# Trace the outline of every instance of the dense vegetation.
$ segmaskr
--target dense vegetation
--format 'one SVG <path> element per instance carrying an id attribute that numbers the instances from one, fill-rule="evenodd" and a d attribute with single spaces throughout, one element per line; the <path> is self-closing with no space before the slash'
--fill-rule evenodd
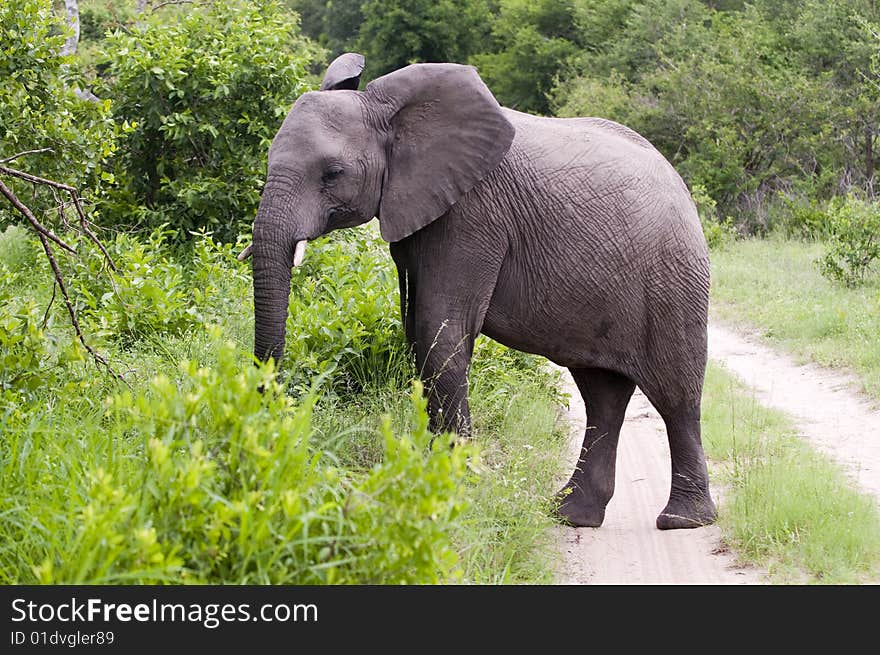
<path id="1" fill-rule="evenodd" d="M 250 267 L 234 258 L 249 236 L 270 138 L 292 99 L 315 84 L 304 68 L 318 50 L 299 34 L 295 19 L 276 3 L 220 3 L 191 11 L 168 6 L 162 18 L 115 13 L 120 3 L 99 6 L 89 20 L 124 21 L 127 27 L 82 48 L 79 59 L 58 56 L 64 35 L 48 2 L 34 1 L 0 7 L 1 27 L 17 47 L 0 51 L 3 72 L 0 159 L 31 149 L 53 148 L 14 159 L 8 166 L 79 185 L 86 213 L 106 246 L 109 259 L 80 230 L 60 190 L 5 173 L 3 183 L 77 253 L 54 252 L 85 337 L 126 378 L 124 384 L 103 373 L 74 334 L 45 252 L 10 203 L 0 207 L 0 576 L 4 583 L 48 582 L 383 583 L 550 581 L 552 572 L 545 545 L 563 435 L 556 428 L 557 396 L 554 379 L 533 359 L 481 339 L 473 369 L 474 438 L 450 450 L 451 435 L 429 435 L 422 393 L 403 343 L 396 276 L 382 241 L 369 228 L 316 243 L 296 275 L 290 303 L 289 368 L 278 382 L 271 367 L 253 365 Z M 76 92 L 87 87 L 101 99 L 97 103 Z"/>
<path id="2" fill-rule="evenodd" d="M 450 450 L 449 438 L 429 435 L 424 400 L 401 342 L 394 273 L 377 235 L 350 235 L 311 249 L 309 265 L 297 273 L 298 292 L 291 298 L 290 345 L 296 366 L 280 387 L 271 368 L 253 366 L 250 348 L 252 317 L 249 271 L 235 259 L 232 247 L 200 236 L 185 255 L 176 255 L 160 230 L 140 240 L 121 233 L 109 246 L 121 274 L 102 273 L 100 252 L 65 264 L 68 279 L 84 302 L 78 314 L 89 335 L 126 375 L 128 387 L 96 373 L 57 308 L 45 313 L 52 293 L 51 272 L 27 232 L 12 226 L 0 235 L 0 433 L 0 494 L 2 498 L 0 569 L 2 582 L 242 582 L 307 583 L 485 581 L 548 581 L 551 569 L 538 550 L 550 521 L 547 505 L 564 439 L 556 431 L 556 398 L 552 376 L 537 370 L 535 360 L 481 340 L 474 369 L 475 440 Z"/>

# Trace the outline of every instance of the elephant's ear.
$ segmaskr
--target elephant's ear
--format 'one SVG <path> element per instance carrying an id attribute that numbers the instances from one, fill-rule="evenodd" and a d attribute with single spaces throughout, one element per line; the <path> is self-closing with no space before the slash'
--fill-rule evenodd
<path id="1" fill-rule="evenodd" d="M 365 88 L 365 95 L 379 107 L 378 114 L 388 135 L 386 171 L 379 211 L 380 231 L 387 242 L 400 241 L 444 214 L 464 195 L 500 164 L 511 145 L 515 130 L 503 114 L 497 101 L 472 67 L 454 64 L 415 64 L 376 79 Z"/>
<path id="2" fill-rule="evenodd" d="M 365 60 L 363 55 L 355 53 L 344 53 L 338 57 L 328 66 L 321 85 L 320 90 L 339 90 L 344 89 L 357 90 L 360 82 L 360 78 L 365 66 Z"/>

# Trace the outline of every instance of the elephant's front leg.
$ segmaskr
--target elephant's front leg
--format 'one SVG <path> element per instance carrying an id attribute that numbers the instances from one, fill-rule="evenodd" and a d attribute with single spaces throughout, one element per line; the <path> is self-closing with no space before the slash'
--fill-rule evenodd
<path id="1" fill-rule="evenodd" d="M 470 433 L 471 425 L 468 401 L 468 375 L 476 337 L 480 332 L 493 292 L 504 253 L 502 245 L 479 241 L 472 236 L 466 236 L 460 244 L 448 235 L 455 235 L 455 230 L 431 226 L 404 241 L 392 244 L 391 252 L 397 266 L 400 283 L 402 315 L 408 341 L 414 353 L 418 373 L 426 388 L 431 429 L 435 432 L 454 431 L 466 436 Z"/>
<path id="2" fill-rule="evenodd" d="M 466 437 L 470 434 L 471 425 L 468 398 L 468 374 L 476 334 L 469 332 L 461 320 L 449 319 L 439 321 L 429 316 L 421 320 L 417 315 L 414 319 L 414 334 L 412 339 L 416 357 L 417 370 L 427 392 L 430 429 L 435 433 L 452 431 Z"/>

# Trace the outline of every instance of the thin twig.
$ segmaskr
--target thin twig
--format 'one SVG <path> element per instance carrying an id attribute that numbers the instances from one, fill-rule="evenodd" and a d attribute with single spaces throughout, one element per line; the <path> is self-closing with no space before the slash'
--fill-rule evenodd
<path id="1" fill-rule="evenodd" d="M 58 191 L 52 187 L 51 191 L 53 198 L 56 204 L 56 208 L 58 213 L 59 219 L 66 229 L 69 230 L 70 226 L 66 216 L 66 203 L 58 195 Z"/>
<path id="2" fill-rule="evenodd" d="M 74 187 L 51 180 L 13 169 L 4 166 L 0 166 L 0 173 L 20 178 L 31 182 L 65 190 L 69 192 L 76 191 Z"/>
<path id="3" fill-rule="evenodd" d="M 43 319 L 41 325 L 41 330 L 46 328 L 48 321 L 51 308 L 54 303 L 56 296 L 57 282 L 53 284 L 53 291 L 52 296 L 46 308 Z"/>
<path id="4" fill-rule="evenodd" d="M 80 219 L 80 225 L 82 229 L 90 239 L 101 251 L 110 267 L 113 271 L 118 273 L 118 269 L 115 264 L 109 253 L 104 246 L 90 228 L 81 204 L 77 191 L 75 189 L 70 192 L 70 194 Z"/>
<path id="5" fill-rule="evenodd" d="M 4 183 L 0 179 L 0 191 L 12 204 L 20 213 L 26 217 L 36 231 L 43 237 L 47 237 L 64 249 L 76 255 L 76 250 L 62 240 L 50 230 L 42 225 L 36 218 L 27 206 L 24 205 Z M 0 167 L 1 172 L 4 167 Z"/>
<path id="6" fill-rule="evenodd" d="M 108 372 L 131 388 L 130 384 L 119 374 L 115 371 L 103 356 L 98 353 L 86 342 L 78 321 L 75 310 L 68 294 L 64 279 L 53 253 L 52 249 L 47 238 L 40 232 L 39 237 L 46 255 L 53 270 L 55 280 L 62 294 L 77 337 L 87 351 L 91 354 L 95 361 L 104 366 Z"/>
<path id="7" fill-rule="evenodd" d="M 53 152 L 53 148 L 47 147 L 46 148 L 36 149 L 29 150 L 17 153 L 11 156 L 4 159 L 0 159 L 0 164 L 8 163 L 18 158 L 26 155 L 35 154 L 46 152 Z"/>
<path id="8" fill-rule="evenodd" d="M 151 7 L 151 13 L 154 12 L 163 7 L 171 5 L 180 5 L 185 4 L 202 5 L 211 4 L 208 2 L 201 2 L 194 0 L 167 0 L 159 4 Z"/>

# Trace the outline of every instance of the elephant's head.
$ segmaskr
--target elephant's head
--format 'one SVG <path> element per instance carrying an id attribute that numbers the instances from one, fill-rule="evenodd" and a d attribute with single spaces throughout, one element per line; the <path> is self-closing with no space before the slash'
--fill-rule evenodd
<path id="1" fill-rule="evenodd" d="M 301 264 L 307 242 L 338 228 L 359 225 L 378 215 L 382 237 L 389 242 L 400 241 L 439 217 L 499 164 L 513 141 L 513 129 L 490 92 L 472 67 L 450 64 L 416 64 L 374 80 L 361 92 L 356 90 L 365 59 L 350 52 L 335 60 L 327 70 L 320 91 L 306 93 L 295 102 L 270 146 L 267 178 L 254 226 L 252 246 L 255 312 L 255 355 L 261 360 L 282 359 L 292 266 Z"/>

